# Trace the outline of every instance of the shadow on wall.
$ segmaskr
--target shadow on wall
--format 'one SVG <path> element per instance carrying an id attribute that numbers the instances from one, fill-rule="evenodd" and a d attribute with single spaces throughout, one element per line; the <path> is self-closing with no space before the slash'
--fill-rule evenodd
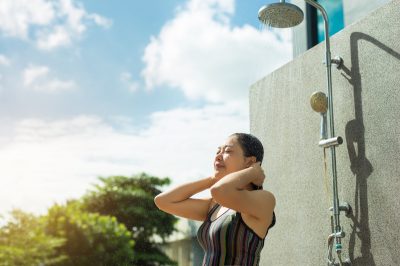
<path id="1" fill-rule="evenodd" d="M 359 32 L 353 32 L 350 38 L 351 60 L 351 70 L 342 65 L 343 75 L 349 82 L 353 86 L 354 94 L 355 119 L 350 121 L 346 125 L 345 132 L 348 152 L 351 165 L 351 170 L 356 177 L 355 196 L 353 209 L 353 213 L 351 217 L 353 223 L 349 246 L 349 255 L 353 265 L 376 265 L 371 250 L 371 238 L 369 226 L 368 201 L 368 184 L 367 180 L 373 171 L 373 167 L 366 157 L 365 136 L 363 117 L 362 98 L 362 85 L 359 64 L 359 50 L 358 45 L 360 40 L 368 41 L 396 58 L 400 60 L 400 54 L 396 52 L 392 49 L 369 35 Z M 361 240 L 361 257 L 354 258 L 354 252 L 356 236 Z"/>

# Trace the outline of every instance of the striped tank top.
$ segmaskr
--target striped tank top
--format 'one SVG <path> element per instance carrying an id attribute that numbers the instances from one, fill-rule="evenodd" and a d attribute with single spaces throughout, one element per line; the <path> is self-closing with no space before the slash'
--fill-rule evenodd
<path id="1" fill-rule="evenodd" d="M 205 253 L 202 264 L 204 266 L 221 266 L 230 265 L 253 266 L 258 266 L 260 259 L 260 253 L 264 245 L 264 239 L 259 237 L 243 220 L 240 213 L 232 210 L 228 210 L 223 214 L 212 221 L 211 218 L 212 214 L 217 210 L 220 205 L 216 203 L 209 212 L 206 219 L 198 229 L 197 236 L 199 242 Z M 275 223 L 275 214 L 273 214 L 273 220 L 269 228 L 271 228 Z"/>

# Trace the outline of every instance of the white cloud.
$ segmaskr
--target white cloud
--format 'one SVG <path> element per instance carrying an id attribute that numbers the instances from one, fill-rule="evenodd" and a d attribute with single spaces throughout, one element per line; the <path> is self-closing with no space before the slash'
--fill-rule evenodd
<path id="1" fill-rule="evenodd" d="M 76 85 L 74 81 L 70 80 L 65 81 L 49 76 L 50 70 L 47 66 L 41 66 L 29 65 L 23 72 L 23 85 L 27 88 L 37 91 L 41 92 L 52 93 L 63 91 L 67 91 L 75 89 Z"/>
<path id="2" fill-rule="evenodd" d="M 139 84 L 138 82 L 133 80 L 131 73 L 127 72 L 122 72 L 120 75 L 120 81 L 127 87 L 130 92 L 134 92 L 138 90 L 139 88 Z"/>
<path id="3" fill-rule="evenodd" d="M 24 70 L 23 75 L 23 80 L 24 86 L 30 86 L 34 82 L 41 78 L 42 78 L 48 74 L 49 70 L 49 68 L 45 66 L 30 66 Z"/>
<path id="4" fill-rule="evenodd" d="M 0 30 L 7 36 L 17 37 L 24 39 L 28 38 L 28 33 L 29 29 L 32 25 L 43 26 L 47 25 L 54 19 L 55 15 L 54 8 L 51 2 L 42 0 L 6 0 L 4 1 L 0 1 Z"/>
<path id="5" fill-rule="evenodd" d="M 72 41 L 80 37 L 85 32 L 88 23 L 93 22 L 97 25 L 106 28 L 111 27 L 112 21 L 95 13 L 88 13 L 80 2 L 72 0 L 57 0 L 53 1 L 39 0 L 5 0 L 0 2 L 0 31 L 6 36 L 14 37 L 26 40 L 33 38 L 39 49 L 48 50 L 70 45 Z"/>
<path id="6" fill-rule="evenodd" d="M 0 54 L 0 97 L 4 90 L 4 81 L 2 67 L 7 67 L 11 65 L 11 60 L 9 58 L 2 54 Z"/>
<path id="7" fill-rule="evenodd" d="M 57 26 L 53 28 L 51 32 L 47 32 L 43 31 L 37 33 L 38 38 L 37 39 L 37 47 L 43 50 L 49 50 L 62 46 L 66 46 L 70 44 L 71 44 L 71 34 L 67 31 L 66 27 L 58 26 Z"/>
<path id="8" fill-rule="evenodd" d="M 152 38 L 145 50 L 143 58 L 145 65 L 142 74 L 148 88 L 165 85 L 181 89 L 187 97 L 194 99 L 202 98 L 212 102 L 222 102 L 243 99 L 247 100 L 248 87 L 259 79 L 291 59 L 291 44 L 288 38 L 289 31 L 259 31 L 252 26 L 246 25 L 240 27 L 232 26 L 230 20 L 234 12 L 234 0 L 208 0 L 204 1 L 192 0 L 179 9 L 175 17 L 164 25 L 158 36 Z"/>
<path id="9" fill-rule="evenodd" d="M 98 176 L 121 175 L 130 175 L 144 171 L 161 177 L 168 176 L 172 178 L 175 184 L 212 174 L 212 163 L 216 148 L 230 134 L 237 131 L 248 131 L 247 111 L 236 105 L 220 105 L 218 106 L 209 106 L 199 109 L 178 109 L 152 114 L 148 128 L 138 130 L 129 119 L 117 119 L 118 128 L 114 125 L 114 121 L 109 122 L 98 117 L 80 116 L 68 120 L 46 121 L 35 119 L 19 121 L 11 131 L 14 137 L 4 137 L 8 141 L 1 142 L 0 157 L 2 164 L 0 172 L 0 214 L 13 207 L 17 207 L 31 211 L 42 212 L 55 201 L 59 202 L 71 197 L 78 198 L 96 181 Z M 119 130 L 121 123 L 125 123 L 123 131 Z"/>
<path id="10" fill-rule="evenodd" d="M 9 66 L 10 64 L 10 59 L 8 58 L 4 55 L 0 54 L 0 67 L 1 65 L 5 66 Z"/>
<path id="11" fill-rule="evenodd" d="M 110 28 L 112 26 L 112 22 L 111 20 L 101 16 L 97 14 L 89 14 L 87 17 L 93 20 L 96 24 L 105 28 Z"/>

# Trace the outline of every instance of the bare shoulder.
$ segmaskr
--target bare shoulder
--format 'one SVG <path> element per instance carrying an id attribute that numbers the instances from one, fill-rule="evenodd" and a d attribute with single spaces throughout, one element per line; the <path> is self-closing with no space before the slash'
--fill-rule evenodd
<path id="1" fill-rule="evenodd" d="M 253 190 L 247 192 L 248 197 L 244 197 L 239 201 L 244 204 L 244 205 L 240 212 L 246 215 L 252 216 L 254 218 L 262 220 L 271 220 L 272 215 L 275 209 L 276 201 L 275 197 L 273 193 L 267 190 Z"/>
<path id="2" fill-rule="evenodd" d="M 254 203 L 255 206 L 249 206 L 249 210 L 253 209 L 252 213 L 244 211 L 242 214 L 243 221 L 259 236 L 262 238 L 266 235 L 267 231 L 273 220 L 273 215 L 276 203 L 275 195 L 272 192 L 264 190 L 256 190 L 251 192 L 255 198 Z"/>
<path id="3" fill-rule="evenodd" d="M 252 215 L 260 219 L 270 220 L 273 214 L 276 204 L 276 199 L 273 193 L 269 191 L 265 190 L 257 190 L 255 191 L 251 191 L 254 193 L 254 197 L 256 197 L 255 201 L 258 208 L 257 212 Z"/>
<path id="4" fill-rule="evenodd" d="M 262 192 L 264 198 L 269 202 L 275 206 L 276 202 L 276 199 L 273 193 L 269 191 L 265 190 L 261 190 L 260 192 Z"/>
<path id="5" fill-rule="evenodd" d="M 261 203 L 261 202 L 267 204 L 275 206 L 276 202 L 276 199 L 273 193 L 269 191 L 265 190 L 253 190 L 251 192 L 257 200 Z"/>

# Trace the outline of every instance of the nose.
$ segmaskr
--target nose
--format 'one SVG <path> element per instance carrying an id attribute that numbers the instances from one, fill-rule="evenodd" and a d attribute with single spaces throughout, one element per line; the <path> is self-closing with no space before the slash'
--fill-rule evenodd
<path id="1" fill-rule="evenodd" d="M 218 152 L 220 153 L 217 153 L 215 157 L 215 161 L 221 161 L 222 159 L 222 152 Z"/>

